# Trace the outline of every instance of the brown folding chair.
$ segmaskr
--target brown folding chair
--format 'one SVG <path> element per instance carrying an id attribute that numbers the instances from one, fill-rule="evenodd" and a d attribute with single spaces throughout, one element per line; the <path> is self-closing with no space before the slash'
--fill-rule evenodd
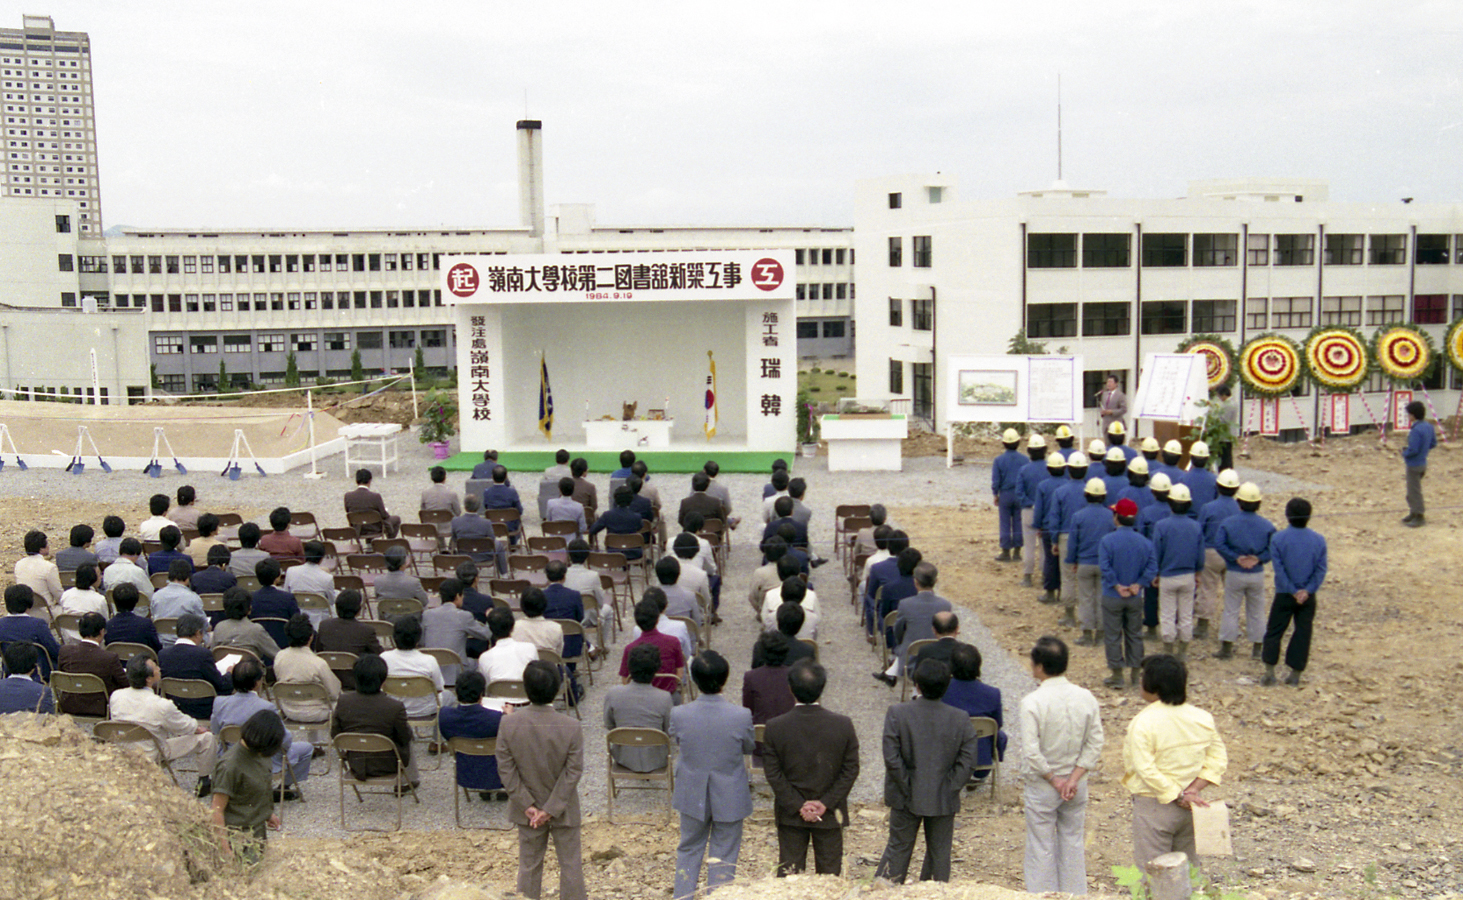
<path id="1" fill-rule="evenodd" d="M 704 519 L 700 536 L 706 538 L 712 547 L 713 555 L 719 568 L 724 572 L 729 554 L 729 548 L 730 542 L 727 537 L 725 524 L 723 520 L 714 518 Z"/>
<path id="2" fill-rule="evenodd" d="M 347 513 L 347 521 L 355 536 L 358 543 L 363 547 L 368 545 L 368 532 L 371 537 L 384 534 L 385 524 L 382 516 L 376 510 L 360 510 Z"/>
<path id="3" fill-rule="evenodd" d="M 615 598 L 616 628 L 622 628 L 621 601 L 623 597 L 625 607 L 631 607 L 634 601 L 630 578 L 629 564 L 623 553 L 591 552 L 587 560 L 587 567 L 601 575 L 602 584 L 608 579 L 606 588 L 613 591 Z"/>
<path id="4" fill-rule="evenodd" d="M 236 586 L 240 587 L 252 593 L 258 590 L 261 586 L 257 576 L 249 575 L 237 577 Z"/>
<path id="5" fill-rule="evenodd" d="M 407 563 L 413 572 L 420 574 L 411 542 L 403 537 L 393 538 L 378 537 L 371 540 L 372 554 L 381 554 L 383 558 L 388 549 L 395 547 L 401 548 L 406 554 Z"/>
<path id="6" fill-rule="evenodd" d="M 149 579 L 155 591 L 164 587 L 168 584 L 168 573 L 164 572 L 159 572 L 150 574 Z"/>
<path id="7" fill-rule="evenodd" d="M 442 585 L 448 578 L 447 576 L 435 575 L 426 575 L 419 579 L 424 590 L 430 595 L 439 594 Z"/>
<path id="8" fill-rule="evenodd" d="M 913 662 L 917 659 L 919 652 L 927 646 L 933 645 L 938 639 L 920 639 L 911 643 L 905 655 L 905 663 L 901 675 L 901 702 L 909 699 L 912 676 Z"/>
<path id="9" fill-rule="evenodd" d="M 463 554 L 437 554 L 432 557 L 432 568 L 434 573 L 443 575 L 447 577 L 455 577 L 456 568 L 465 563 L 473 562 L 470 556 Z"/>
<path id="10" fill-rule="evenodd" d="M 388 737 L 377 734 L 346 732 L 335 736 L 332 742 L 339 758 L 339 793 L 341 828 L 348 831 L 344 809 L 345 789 L 348 779 L 360 803 L 365 801 L 363 794 L 373 793 L 394 796 L 397 801 L 397 815 L 396 830 L 401 830 L 403 795 L 409 791 L 415 803 L 420 803 L 415 787 L 411 785 L 407 777 L 407 767 L 396 744 Z M 370 754 L 374 757 L 388 757 L 395 760 L 395 771 L 392 775 L 357 778 L 351 772 L 349 762 L 351 754 Z M 363 790 L 363 787 L 387 787 L 384 791 Z"/>
<path id="11" fill-rule="evenodd" d="M 64 588 L 70 588 L 75 586 L 75 578 L 76 574 L 75 570 L 62 570 L 58 573 L 61 586 Z"/>
<path id="12" fill-rule="evenodd" d="M 812 651 L 812 657 L 815 663 L 817 662 L 819 657 L 819 645 L 815 640 L 807 639 L 799 639 L 801 643 L 802 643 L 809 647 Z"/>
<path id="13" fill-rule="evenodd" d="M 428 735 L 432 743 L 440 745 L 441 741 L 438 723 L 438 714 L 440 710 L 440 697 L 432 679 L 423 675 L 412 675 L 408 676 L 388 676 L 383 684 L 382 692 L 405 703 L 410 700 L 429 697 L 433 700 L 430 714 L 414 716 L 408 713 L 407 721 L 415 736 L 421 737 L 418 728 L 429 727 Z M 442 754 L 438 753 L 434 769 L 440 769 L 442 764 Z"/>
<path id="14" fill-rule="evenodd" d="M 501 679 L 489 683 L 487 688 L 486 697 L 503 701 L 512 705 L 523 705 L 528 703 L 525 687 L 521 680 Z"/>
<path id="15" fill-rule="evenodd" d="M 321 533 L 322 539 L 336 545 L 337 554 L 362 552 L 363 546 L 353 528 L 324 528 Z"/>
<path id="16" fill-rule="evenodd" d="M 530 553 L 543 556 L 549 559 L 557 559 L 567 564 L 567 539 L 562 536 L 533 536 L 526 539 L 527 547 Z"/>
<path id="17" fill-rule="evenodd" d="M 147 729 L 137 724 L 113 720 L 97 721 L 93 727 L 92 735 L 94 739 L 118 746 L 134 748 L 155 756 L 155 760 L 169 775 L 175 785 L 179 784 L 178 778 L 166 754 L 164 745 Z"/>
<path id="18" fill-rule="evenodd" d="M 317 592 L 297 591 L 294 595 L 300 611 L 309 615 L 313 612 L 317 615 L 310 615 L 313 622 L 317 616 L 324 618 L 330 617 L 331 611 L 331 606 L 325 595 Z"/>
<path id="19" fill-rule="evenodd" d="M 138 643 L 116 641 L 118 642 L 107 642 L 106 649 L 116 654 L 125 665 L 127 660 L 139 653 L 147 656 L 155 662 L 157 661 L 157 653 L 150 646 Z"/>
<path id="20" fill-rule="evenodd" d="M 638 569 L 642 579 L 642 586 L 648 586 L 651 575 L 651 563 L 649 549 L 643 534 L 618 535 L 606 533 L 604 546 L 607 553 L 620 553 L 627 561 L 627 573 L 633 569 Z M 630 559 L 630 551 L 640 551 L 638 559 Z"/>
<path id="21" fill-rule="evenodd" d="M 471 792 L 481 792 L 501 790 L 499 788 L 482 785 L 464 784 L 460 770 L 458 756 L 485 757 L 494 757 L 496 753 L 496 738 L 477 738 L 455 737 L 447 740 L 448 748 L 454 755 L 454 816 L 458 828 L 469 827 L 462 824 L 460 812 L 461 801 L 465 798 L 471 803 Z M 484 826 L 471 826 L 493 830 L 510 830 L 515 827 L 509 823 L 506 827 Z"/>
<path id="22" fill-rule="evenodd" d="M 104 709 L 108 709 L 109 693 L 105 683 L 97 675 L 82 673 L 70 673 L 52 669 L 50 677 L 50 685 L 55 703 L 56 711 L 60 711 L 64 695 L 99 695 L 102 699 Z M 95 723 L 107 720 L 109 712 L 101 717 L 87 716 L 72 716 L 77 720 Z"/>
<path id="23" fill-rule="evenodd" d="M 446 648 L 425 648 L 420 648 L 422 653 L 435 659 L 444 674 L 444 688 L 449 690 L 455 687 L 456 676 L 462 672 L 462 658 L 453 650 Z M 446 677 L 448 672 L 454 673 L 451 679 Z"/>
<path id="24" fill-rule="evenodd" d="M 336 573 L 332 575 L 335 589 L 337 593 L 346 590 L 354 590 L 360 593 L 364 601 L 366 594 L 366 585 L 364 580 L 360 575 Z"/>
<path id="25" fill-rule="evenodd" d="M 81 615 L 60 613 L 53 616 L 50 624 L 59 644 L 63 644 L 79 640 L 79 623 Z"/>
<path id="26" fill-rule="evenodd" d="M 424 565 L 430 563 L 432 556 L 444 549 L 444 542 L 440 540 L 436 526 L 431 524 L 405 523 L 400 528 L 401 539 L 405 541 L 419 573 Z"/>
<path id="27" fill-rule="evenodd" d="M 976 765 L 974 772 L 989 772 L 988 778 L 980 779 L 973 778 L 967 785 L 967 790 L 974 790 L 983 781 L 989 783 L 991 790 L 991 802 L 998 816 L 1004 812 L 999 797 L 999 780 L 1001 761 L 999 753 L 998 740 L 999 727 L 994 718 L 982 717 L 970 717 L 978 740 L 989 739 L 991 743 L 991 763 L 987 765 Z"/>
<path id="28" fill-rule="evenodd" d="M 886 668 L 892 663 L 893 655 L 897 648 L 887 645 L 890 634 L 898 617 L 897 609 L 890 612 L 883 617 L 883 623 L 879 631 L 877 642 L 880 648 L 881 660 L 881 667 Z"/>
<path id="29" fill-rule="evenodd" d="M 871 554 L 863 553 L 852 554 L 852 563 L 847 572 L 847 577 L 849 584 L 851 603 L 857 610 L 860 606 L 861 600 L 859 589 L 863 571 Z"/>
<path id="30" fill-rule="evenodd" d="M 548 521 L 541 523 L 541 534 L 545 537 L 560 537 L 566 541 L 571 540 L 578 534 L 578 523 L 560 519 L 559 521 Z"/>
<path id="31" fill-rule="evenodd" d="M 207 593 L 199 595 L 203 605 L 204 610 L 206 614 L 222 614 L 223 610 L 223 593 Z"/>
<path id="32" fill-rule="evenodd" d="M 293 728 L 300 732 L 317 734 L 317 739 L 311 742 L 314 747 L 329 747 L 328 733 L 330 721 L 309 721 L 292 718 L 287 712 L 286 704 L 321 703 L 329 707 L 333 705 L 328 691 L 325 686 L 315 682 L 293 682 L 281 681 L 274 684 L 270 690 L 282 721 L 287 728 Z M 330 767 L 329 754 L 324 756 L 326 768 L 321 774 L 328 774 Z M 327 739 L 321 740 L 322 735 Z"/>
<path id="33" fill-rule="evenodd" d="M 358 658 L 356 654 L 338 651 L 320 651 L 316 654 L 327 664 L 343 685 L 353 685 L 352 673 L 353 667 Z"/>
<path id="34" fill-rule="evenodd" d="M 508 526 L 510 533 L 514 531 L 521 531 L 521 514 L 515 509 L 508 508 L 506 509 L 488 509 L 483 511 L 484 518 L 491 522 Z"/>
<path id="35" fill-rule="evenodd" d="M 668 735 L 659 729 L 622 727 L 612 729 L 606 734 L 607 766 L 607 821 L 614 825 L 614 803 L 620 789 L 657 789 L 656 782 L 664 783 L 667 799 L 667 815 L 669 819 L 674 791 L 673 747 Z M 624 748 L 665 748 L 667 755 L 667 764 L 650 772 L 636 772 L 615 762 L 614 752 L 617 747 Z"/>
<path id="36" fill-rule="evenodd" d="M 220 645 L 210 649 L 215 662 L 219 662 L 230 655 L 238 655 L 245 659 L 251 659 L 263 666 L 263 662 L 254 651 L 248 648 L 225 645 Z"/>
<path id="37" fill-rule="evenodd" d="M 376 613 L 381 619 L 393 621 L 397 618 L 408 616 L 421 616 L 424 606 L 419 600 L 412 598 L 384 598 L 376 601 Z"/>
<path id="38" fill-rule="evenodd" d="M 555 666 L 560 673 L 560 688 L 557 700 L 563 701 L 566 709 L 571 710 L 577 718 L 582 719 L 577 702 L 571 689 L 567 669 L 560 654 L 545 648 L 538 648 L 539 660 Z"/>
<path id="39" fill-rule="evenodd" d="M 290 526 L 292 533 L 304 540 L 314 539 L 319 541 L 323 536 L 321 530 L 314 514 L 308 511 L 291 512 Z"/>
<path id="40" fill-rule="evenodd" d="M 159 692 L 165 697 L 176 702 L 180 700 L 214 700 L 217 696 L 217 692 L 212 683 L 202 679 L 191 679 L 162 677 L 159 683 Z M 206 725 L 209 720 L 199 720 Z"/>
<path id="41" fill-rule="evenodd" d="M 176 638 L 177 617 L 161 617 L 153 620 L 155 629 L 160 637 L 169 636 Z"/>
<path id="42" fill-rule="evenodd" d="M 385 649 L 394 648 L 394 623 L 376 619 L 361 619 L 360 621 L 373 629 L 381 646 Z"/>
<path id="43" fill-rule="evenodd" d="M 843 540 L 836 545 L 835 550 L 846 566 L 850 563 L 853 557 L 858 534 L 864 529 L 872 526 L 872 519 L 865 517 L 851 516 L 843 521 Z"/>
<path id="44" fill-rule="evenodd" d="M 233 548 L 238 549 L 238 529 L 244 522 L 243 516 L 236 513 L 216 513 L 219 521 L 218 529 L 215 536 Z"/>
<path id="45" fill-rule="evenodd" d="M 835 551 L 841 555 L 845 547 L 844 537 L 846 533 L 845 520 L 850 517 L 868 517 L 871 509 L 870 504 L 843 504 L 837 506 L 834 511 L 835 521 Z"/>
<path id="46" fill-rule="evenodd" d="M 588 663 L 584 648 L 587 637 L 582 623 L 572 619 L 554 619 L 550 620 L 559 624 L 566 640 L 570 637 L 577 636 L 582 637 L 580 653 L 572 656 L 563 656 L 560 660 L 565 664 L 574 664 L 577 671 L 583 671 L 589 684 L 593 685 L 593 673 Z"/>
<path id="47" fill-rule="evenodd" d="M 418 510 L 419 523 L 433 526 L 436 532 L 439 549 L 446 549 L 451 533 L 451 523 L 453 516 L 450 510 Z"/>
<path id="48" fill-rule="evenodd" d="M 533 574 L 543 578 L 543 573 L 549 561 L 548 556 L 532 555 L 516 555 L 509 558 L 511 572 L 515 578 L 519 578 L 526 573 L 531 581 Z"/>
<path id="49" fill-rule="evenodd" d="M 495 564 L 497 549 L 497 538 L 464 538 L 455 542 L 455 553 L 469 558 L 486 557 L 484 561 L 476 564 L 480 566 Z"/>
<path id="50" fill-rule="evenodd" d="M 386 562 L 383 555 L 372 553 L 362 553 L 360 554 L 348 554 L 346 558 L 346 565 L 350 572 L 358 576 L 362 579 L 364 586 L 374 594 L 374 582 L 377 577 L 387 572 Z"/>

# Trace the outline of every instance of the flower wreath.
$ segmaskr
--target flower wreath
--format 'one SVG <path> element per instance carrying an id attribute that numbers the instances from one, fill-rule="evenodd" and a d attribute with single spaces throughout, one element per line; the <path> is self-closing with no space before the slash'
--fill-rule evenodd
<path id="1" fill-rule="evenodd" d="M 1310 380 L 1331 393 L 1349 393 L 1360 387 L 1369 378 L 1373 367 L 1368 343 L 1362 334 L 1354 329 L 1342 326 L 1316 326 L 1304 340 L 1304 358 L 1306 373 Z"/>
<path id="2" fill-rule="evenodd" d="M 1197 353 L 1205 355 L 1208 387 L 1212 391 L 1219 387 L 1232 385 L 1236 377 L 1234 361 L 1236 357 L 1235 348 L 1229 340 L 1214 334 L 1199 334 L 1191 337 L 1180 344 L 1176 351 L 1180 353 Z"/>
<path id="3" fill-rule="evenodd" d="M 1288 337 L 1274 333 L 1267 333 L 1254 338 L 1244 345 L 1239 354 L 1239 373 L 1245 385 L 1253 393 L 1260 396 L 1276 397 L 1288 394 L 1295 386 L 1303 372 L 1302 356 L 1299 345 Z"/>
<path id="4" fill-rule="evenodd" d="M 1425 331 L 1408 324 L 1395 323 L 1379 328 L 1372 338 L 1372 354 L 1382 374 L 1391 381 L 1400 385 L 1408 385 L 1427 376 L 1435 365 L 1437 355 L 1431 338 Z"/>

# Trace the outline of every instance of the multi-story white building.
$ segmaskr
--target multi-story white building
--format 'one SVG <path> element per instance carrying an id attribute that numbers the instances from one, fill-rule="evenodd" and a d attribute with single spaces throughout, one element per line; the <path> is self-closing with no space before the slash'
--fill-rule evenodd
<path id="1" fill-rule="evenodd" d="M 1318 323 L 1354 326 L 1368 336 L 1381 324 L 1406 321 L 1426 328 L 1440 345 L 1447 323 L 1463 314 L 1463 204 L 1331 202 L 1324 182 L 1271 180 L 1193 182 L 1186 197 L 1156 200 L 1119 199 L 1058 185 L 1006 199 L 959 201 L 955 179 L 944 175 L 912 175 L 862 181 L 856 187 L 855 230 L 862 298 L 856 312 L 860 396 L 903 399 L 939 429 L 945 424 L 938 385 L 941 358 L 950 354 L 1001 354 L 1019 329 L 1054 350 L 1064 347 L 1083 356 L 1088 433 L 1096 427 L 1095 396 L 1107 374 L 1116 374 L 1130 395 L 1145 353 L 1170 352 L 1193 333 L 1218 333 L 1236 345 L 1269 330 L 1300 340 Z M 1315 427 L 1321 410 L 1310 388 L 1301 386 L 1294 402 L 1281 403 L 1282 428 Z M 1445 417 L 1458 402 L 1459 378 L 1444 363 L 1424 385 Z M 1386 389 L 1379 375 L 1368 384 L 1367 402 L 1379 418 L 1385 416 Z M 1352 422 L 1371 423 L 1363 407 L 1353 406 Z"/>
<path id="2" fill-rule="evenodd" d="M 75 228 L 83 236 L 100 235 L 103 230 L 92 84 L 90 45 L 86 32 L 57 32 L 50 17 L 26 15 L 20 29 L 0 28 L 0 83 L 4 96 L 3 196 L 43 199 L 64 198 L 77 204 Z"/>

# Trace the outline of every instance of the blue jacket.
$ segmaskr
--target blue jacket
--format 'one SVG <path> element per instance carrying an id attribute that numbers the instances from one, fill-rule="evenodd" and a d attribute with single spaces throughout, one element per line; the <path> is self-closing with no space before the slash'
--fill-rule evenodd
<path id="1" fill-rule="evenodd" d="M 180 551 L 160 550 L 148 556 L 147 561 L 147 570 L 149 575 L 160 573 L 167 574 L 172 561 L 180 559 L 188 562 L 190 575 L 193 571 L 193 561 L 189 555 Z"/>
<path id="2" fill-rule="evenodd" d="M 460 737 L 480 739 L 497 737 L 502 713 L 478 704 L 443 707 L 439 713 L 439 726 L 444 740 Z M 495 756 L 474 756 L 459 753 L 456 757 L 456 778 L 459 786 L 473 790 L 499 790 L 503 788 Z"/>
<path id="3" fill-rule="evenodd" d="M 1213 549 L 1217 548 L 1220 525 L 1231 516 L 1238 515 L 1240 511 L 1237 502 L 1233 496 L 1225 496 L 1221 495 L 1203 506 L 1200 510 L 1199 521 L 1204 533 L 1206 548 Z"/>
<path id="4" fill-rule="evenodd" d="M 805 548 L 809 546 L 806 524 L 792 517 L 774 519 L 766 525 L 761 539 L 763 543 L 776 535 L 782 524 L 787 523 L 793 525 L 796 533 L 792 545 L 796 547 Z"/>
<path id="5" fill-rule="evenodd" d="M 1150 478 L 1155 475 L 1161 473 L 1166 475 L 1170 480 L 1172 484 L 1182 483 L 1186 474 L 1184 470 L 1175 466 L 1171 466 L 1161 461 L 1161 456 L 1159 461 L 1149 463 L 1149 470 Z"/>
<path id="6" fill-rule="evenodd" d="M 550 583 L 544 589 L 547 604 L 543 618 L 556 619 L 568 619 L 580 623 L 585 619 L 581 593 L 568 588 L 561 583 Z M 583 637 L 579 635 L 565 635 L 564 640 L 564 657 L 577 657 L 583 649 Z"/>
<path id="7" fill-rule="evenodd" d="M 1190 490 L 1193 510 L 1201 510 L 1209 502 L 1217 497 L 1217 475 L 1208 469 L 1193 468 L 1184 473 L 1182 481 Z"/>
<path id="8" fill-rule="evenodd" d="M 1205 563 L 1205 548 L 1202 529 L 1196 520 L 1188 516 L 1171 515 L 1155 523 L 1153 541 L 1159 577 L 1169 577 L 1195 574 L 1202 569 Z"/>
<path id="9" fill-rule="evenodd" d="M 1290 527 L 1273 535 L 1270 541 L 1276 593 L 1292 594 L 1299 590 L 1304 590 L 1313 595 L 1319 591 L 1327 573 L 1327 545 L 1324 537 L 1308 528 Z"/>
<path id="10" fill-rule="evenodd" d="M 55 713 L 52 691 L 38 682 L 22 675 L 0 678 L 0 715 L 16 712 L 38 712 L 44 714 Z"/>
<path id="11" fill-rule="evenodd" d="M 158 664 L 161 677 L 200 680 L 210 683 L 218 695 L 233 694 L 232 680 L 219 672 L 211 653 L 207 648 L 180 640 L 158 653 Z M 173 699 L 174 704 L 184 713 L 196 719 L 209 720 L 213 714 L 214 698 L 195 699 Z"/>
<path id="12" fill-rule="evenodd" d="M 1064 447 L 1058 446 L 1054 451 L 1062 456 L 1064 460 L 1068 459 L 1073 453 L 1078 451 L 1076 447 Z"/>
<path id="13" fill-rule="evenodd" d="M 1130 486 L 1126 471 L 1113 475 L 1109 475 L 1104 472 L 1100 477 L 1106 488 L 1106 495 L 1109 504 L 1115 504 L 1120 494 Z"/>
<path id="14" fill-rule="evenodd" d="M 1086 505 L 1084 490 L 1085 479 L 1073 479 L 1069 477 L 1067 483 L 1055 490 L 1045 511 L 1043 529 L 1055 540 L 1059 535 L 1067 533 L 1070 529 L 1073 516 Z"/>
<path id="15" fill-rule="evenodd" d="M 121 642 L 144 644 L 156 652 L 162 649 L 155 627 L 151 619 L 138 615 L 134 612 L 119 612 L 106 622 L 105 633 L 106 643 Z"/>
<path id="16" fill-rule="evenodd" d="M 1276 530 L 1273 524 L 1256 513 L 1242 511 L 1220 523 L 1216 549 L 1226 562 L 1228 571 L 1241 572 L 1257 572 L 1263 570 L 1263 565 L 1271 560 L 1270 539 Z M 1253 555 L 1259 559 L 1259 565 L 1253 570 L 1242 569 L 1237 562 L 1239 556 Z"/>
<path id="17" fill-rule="evenodd" d="M 1099 544 L 1104 537 L 1114 531 L 1115 527 L 1113 513 L 1101 502 L 1094 503 L 1090 502 L 1073 516 L 1068 546 L 1064 561 L 1070 565 L 1097 565 L 1099 561 Z"/>
<path id="18" fill-rule="evenodd" d="M 60 646 L 43 620 L 27 614 L 7 614 L 0 617 L 0 643 L 8 643 L 14 641 L 26 641 L 37 644 L 46 651 L 39 659 L 40 674 L 43 679 L 49 679 L 52 666 L 59 658 Z"/>
<path id="19" fill-rule="evenodd" d="M 751 753 L 755 746 L 751 711 L 733 702 L 721 694 L 702 694 L 697 700 L 675 707 L 671 713 L 669 737 L 680 746 L 675 762 L 673 807 L 687 817 L 701 821 L 737 822 L 752 814 L 752 798 L 748 790 L 744 756 Z"/>
<path id="20" fill-rule="evenodd" d="M 287 620 L 300 612 L 298 604 L 293 594 L 272 586 L 263 586 L 252 594 L 250 619 L 273 618 Z M 291 644 L 284 632 L 284 624 L 273 622 L 266 622 L 262 625 L 280 647 L 287 647 Z"/>
<path id="21" fill-rule="evenodd" d="M 994 460 L 991 470 L 991 488 L 993 494 L 1018 491 L 1020 474 L 1022 470 L 1029 461 L 1019 451 L 1012 449 L 1002 453 Z"/>
<path id="22" fill-rule="evenodd" d="M 1403 452 L 1403 458 L 1408 468 L 1421 468 L 1426 467 L 1429 453 L 1437 444 L 1435 429 L 1431 423 L 1424 420 L 1415 422 L 1410 431 L 1407 445 Z"/>
<path id="23" fill-rule="evenodd" d="M 1172 516 L 1172 511 L 1167 502 L 1155 499 L 1148 507 L 1141 509 L 1135 525 L 1136 531 L 1147 539 L 1152 540 L 1155 525 L 1159 522 Z"/>
<path id="24" fill-rule="evenodd" d="M 593 535 L 606 530 L 612 534 L 635 534 L 640 533 L 644 520 L 639 513 L 629 507 L 614 506 L 602 513 L 589 529 L 589 534 Z M 624 552 L 627 559 L 640 559 L 643 550 L 629 550 Z"/>
<path id="25" fill-rule="evenodd" d="M 971 717 L 988 717 L 995 720 L 998 730 L 997 739 L 983 738 L 978 741 L 978 764 L 990 765 L 992 761 L 992 743 L 999 743 L 1000 757 L 1004 758 L 1006 735 L 1001 729 L 1003 725 L 1002 699 L 1000 689 L 979 680 L 966 681 L 952 679 L 942 699 L 944 703 L 961 710 Z"/>
<path id="26" fill-rule="evenodd" d="M 493 483 L 483 490 L 482 505 L 484 509 L 514 509 L 522 515 L 524 509 L 516 489 L 506 484 Z"/>
<path id="27" fill-rule="evenodd" d="M 870 602 L 875 598 L 880 587 L 898 580 L 900 576 L 896 558 L 892 557 L 877 563 L 870 567 L 866 581 L 866 600 Z"/>
<path id="28" fill-rule="evenodd" d="M 1117 586 L 1138 584 L 1147 587 L 1157 575 L 1157 565 L 1152 542 L 1129 527 L 1118 527 L 1115 531 L 1101 539 L 1099 550 L 1099 563 L 1104 597 L 1118 597 Z"/>
<path id="29" fill-rule="evenodd" d="M 1068 481 L 1064 472 L 1054 476 L 1048 472 L 1045 479 L 1037 482 L 1032 505 L 1033 513 L 1033 524 L 1038 531 L 1045 531 L 1045 518 L 1046 512 L 1051 506 L 1053 493 Z"/>
<path id="30" fill-rule="evenodd" d="M 1033 508 L 1037 490 L 1041 482 L 1050 477 L 1047 472 L 1044 460 L 1027 461 L 1019 471 L 1017 492 L 1020 505 L 1022 509 Z"/>
<path id="31" fill-rule="evenodd" d="M 1141 511 L 1154 504 L 1156 500 L 1147 484 L 1140 487 L 1130 484 L 1119 492 L 1116 499 L 1132 499 Z"/>

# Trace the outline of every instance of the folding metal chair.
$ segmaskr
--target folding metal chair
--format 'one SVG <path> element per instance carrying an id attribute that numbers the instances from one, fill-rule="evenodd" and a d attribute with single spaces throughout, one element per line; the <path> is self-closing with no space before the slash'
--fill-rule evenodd
<path id="1" fill-rule="evenodd" d="M 440 710 L 440 699 L 436 688 L 431 678 L 421 675 L 388 676 L 383 684 L 382 692 L 405 703 L 410 700 L 430 697 L 432 701 L 432 709 L 430 714 L 413 716 L 408 712 L 407 723 L 413 728 L 414 735 L 418 735 L 417 729 L 423 726 L 430 727 L 429 737 L 433 743 L 440 745 L 441 741 L 438 723 L 438 714 Z M 437 756 L 435 769 L 441 769 L 442 757 L 440 752 Z"/>
<path id="2" fill-rule="evenodd" d="M 667 799 L 667 820 L 671 816 L 674 787 L 673 745 L 666 733 L 655 728 L 613 728 L 606 734 L 607 786 L 607 821 L 614 825 L 615 801 L 621 789 L 657 789 L 656 782 L 663 783 Z M 667 755 L 667 764 L 649 772 L 637 772 L 615 762 L 614 751 L 618 748 L 665 748 Z"/>
<path id="3" fill-rule="evenodd" d="M 137 643 L 116 641 L 118 642 L 109 642 L 105 645 L 107 649 L 116 654 L 125 665 L 127 660 L 139 653 L 147 656 L 155 662 L 157 661 L 157 653 L 148 645 Z"/>
<path id="4" fill-rule="evenodd" d="M 540 660 L 555 666 L 558 670 L 560 675 L 560 688 L 557 700 L 564 702 L 566 709 L 572 711 L 576 717 L 582 720 L 577 701 L 571 688 L 567 669 L 560 654 L 545 648 L 539 648 L 538 653 Z"/>
<path id="5" fill-rule="evenodd" d="M 303 540 L 319 539 L 323 537 L 318 523 L 314 514 L 308 511 L 291 512 L 290 527 L 292 533 Z"/>
<path id="6" fill-rule="evenodd" d="M 913 664 L 922 649 L 937 642 L 937 639 L 921 639 L 911 643 L 904 657 L 905 665 L 901 674 L 901 701 L 908 701 L 910 694 L 910 685 L 912 681 L 912 672 Z"/>
<path id="7" fill-rule="evenodd" d="M 109 692 L 105 683 L 96 675 L 84 673 L 70 673 L 53 669 L 50 676 L 50 685 L 55 703 L 55 709 L 60 712 L 64 696 L 71 695 L 81 696 L 90 695 L 100 696 L 105 711 L 103 716 L 72 716 L 79 721 L 95 723 L 107 720 L 109 713 Z"/>
<path id="8" fill-rule="evenodd" d="M 448 749 L 453 753 L 454 765 L 454 814 L 456 823 L 459 828 L 468 827 L 463 825 L 460 812 L 461 801 L 465 798 L 471 803 L 471 791 L 481 792 L 499 790 L 495 786 L 464 784 L 459 764 L 458 756 L 483 757 L 494 757 L 496 753 L 496 738 L 477 738 L 455 737 L 447 741 Z M 492 830 L 511 830 L 515 827 L 511 823 L 504 827 L 484 826 L 470 826 Z"/>
<path id="9" fill-rule="evenodd" d="M 287 728 L 292 728 L 304 733 L 313 733 L 318 737 L 310 742 L 315 748 L 329 747 L 328 733 L 330 725 L 329 720 L 315 721 L 296 719 L 289 714 L 289 704 L 322 703 L 328 708 L 333 706 L 329 693 L 325 686 L 315 682 L 292 682 L 280 681 L 272 685 L 271 692 L 282 721 Z M 327 753 L 324 757 L 326 769 L 320 774 L 327 774 L 330 770 L 330 758 Z M 354 659 L 354 654 L 343 654 L 350 656 Z"/>
<path id="10" fill-rule="evenodd" d="M 92 730 L 93 739 L 119 746 L 140 749 L 146 753 L 155 754 L 155 760 L 169 775 L 175 785 L 179 784 L 178 777 L 166 755 L 165 747 L 155 736 L 144 727 L 131 723 L 112 720 L 97 721 Z"/>
<path id="11" fill-rule="evenodd" d="M 339 795 L 341 826 L 342 830 L 352 830 L 347 827 L 344 806 L 345 790 L 348 779 L 360 803 L 364 801 L 364 794 L 378 794 L 395 796 L 397 803 L 396 830 L 401 830 L 403 795 L 409 792 L 416 803 L 420 803 L 416 790 L 407 777 L 407 767 L 396 744 L 388 737 L 376 734 L 345 732 L 335 736 L 332 742 L 339 758 Z M 388 756 L 395 761 L 395 772 L 391 775 L 356 778 L 349 768 L 350 755 L 358 753 L 382 757 Z M 363 787 L 387 787 L 384 791 L 363 790 Z M 355 829 L 360 830 L 383 830 L 379 829 Z"/>
<path id="12" fill-rule="evenodd" d="M 162 677 L 159 683 L 159 691 L 161 695 L 171 700 L 176 704 L 178 700 L 214 700 L 218 695 L 212 683 L 202 679 L 189 679 Z M 209 723 L 208 719 L 198 720 L 204 724 Z"/>

